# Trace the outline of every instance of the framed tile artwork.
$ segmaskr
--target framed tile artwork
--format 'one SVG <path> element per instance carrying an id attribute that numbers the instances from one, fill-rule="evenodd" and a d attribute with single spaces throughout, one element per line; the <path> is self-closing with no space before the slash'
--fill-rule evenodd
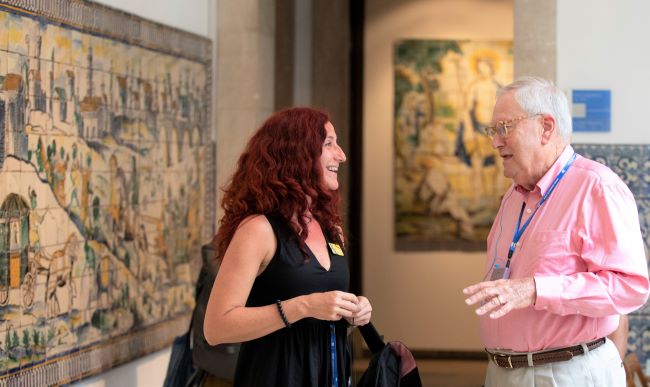
<path id="1" fill-rule="evenodd" d="M 175 336 L 186 330 L 193 305 L 193 286 L 200 262 L 200 248 L 214 233 L 214 174 L 215 152 L 210 132 L 211 56 L 210 40 L 94 3 L 80 0 L 0 1 L 0 385 L 39 385 L 66 384 L 168 346 Z"/>
<path id="2" fill-rule="evenodd" d="M 396 43 L 394 54 L 394 166 L 395 246 L 397 251 L 428 250 L 482 250 L 492 221 L 498 209 L 500 199 L 510 183 L 502 175 L 501 164 L 487 137 L 481 130 L 490 122 L 497 89 L 511 82 L 513 75 L 512 42 L 506 41 L 431 40 L 403 40 Z"/>

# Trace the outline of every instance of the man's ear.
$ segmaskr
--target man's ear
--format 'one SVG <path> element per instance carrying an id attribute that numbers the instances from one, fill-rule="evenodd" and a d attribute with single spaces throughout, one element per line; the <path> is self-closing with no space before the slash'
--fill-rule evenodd
<path id="1" fill-rule="evenodd" d="M 553 116 L 549 114 L 542 114 L 542 144 L 545 145 L 549 143 L 553 138 L 556 134 L 557 128 L 557 122 Z"/>

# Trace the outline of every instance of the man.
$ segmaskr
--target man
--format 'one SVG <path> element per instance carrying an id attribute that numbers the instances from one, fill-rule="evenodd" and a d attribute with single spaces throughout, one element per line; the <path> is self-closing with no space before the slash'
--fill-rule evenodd
<path id="1" fill-rule="evenodd" d="M 563 93 L 549 81 L 527 76 L 498 91 L 491 126 L 484 129 L 502 158 L 504 174 L 514 182 L 505 194 L 488 238 L 488 254 L 485 281 L 465 288 L 467 305 L 477 304 L 482 339 L 491 360 L 486 373 L 486 387 L 527 386 L 625 386 L 625 375 L 617 349 L 607 336 L 617 328 L 620 314 L 630 313 L 645 304 L 649 290 L 648 273 L 635 200 L 626 185 L 607 167 L 577 155 L 569 144 L 572 129 L 568 103 Z"/>

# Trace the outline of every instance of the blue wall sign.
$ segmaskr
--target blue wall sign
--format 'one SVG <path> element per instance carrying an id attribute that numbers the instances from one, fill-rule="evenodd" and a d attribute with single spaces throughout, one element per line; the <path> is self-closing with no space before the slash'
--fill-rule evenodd
<path id="1" fill-rule="evenodd" d="M 572 95 L 573 113 L 572 111 L 573 122 L 573 132 L 609 132 L 611 129 L 611 90 L 573 90 Z"/>

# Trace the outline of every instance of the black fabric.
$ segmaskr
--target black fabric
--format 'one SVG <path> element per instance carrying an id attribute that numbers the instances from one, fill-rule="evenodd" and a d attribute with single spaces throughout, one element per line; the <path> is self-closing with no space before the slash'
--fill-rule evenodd
<path id="1" fill-rule="evenodd" d="M 286 327 L 263 337 L 243 343 L 240 350 L 234 382 L 234 387 L 262 387 L 266 386 L 301 387 L 331 386 L 330 333 L 330 322 L 309 318 L 305 318 L 292 324 L 290 328 Z M 277 238 L 277 250 L 266 269 L 256 279 L 252 287 L 247 303 L 249 307 L 272 305 L 277 299 L 284 300 L 307 294 L 336 290 L 347 291 L 349 284 L 349 270 L 346 256 L 334 255 L 328 246 L 331 263 L 329 272 L 323 268 L 313 254 L 305 245 L 310 258 L 306 261 L 299 247 L 297 236 L 285 221 L 277 217 L 267 216 Z M 347 331 L 347 322 L 341 320 L 334 323 L 338 358 L 338 377 L 340 386 L 347 386 L 350 373 L 350 355 L 346 341 Z"/>
<path id="2" fill-rule="evenodd" d="M 218 258 L 216 249 L 210 245 L 204 245 L 202 248 L 203 265 L 197 282 L 196 293 L 196 305 L 192 316 L 193 336 L 192 359 L 195 366 L 201 370 L 205 371 L 219 378 L 230 381 L 233 380 L 239 348 L 240 344 L 223 344 L 215 346 L 208 344 L 203 333 L 205 314 L 208 302 L 219 266 L 220 262 Z"/>
<path id="3" fill-rule="evenodd" d="M 391 342 L 385 345 L 382 337 L 378 332 L 372 323 L 365 325 L 358 328 L 373 355 L 367 369 L 363 374 L 356 387 L 393 387 L 397 386 L 408 387 L 422 387 L 418 369 L 415 363 L 413 356 L 406 346 L 400 342 Z"/>
<path id="4" fill-rule="evenodd" d="M 358 329 L 367 345 L 370 351 L 374 354 L 380 352 L 384 348 L 386 344 L 381 336 L 374 326 L 372 322 L 368 323 L 368 324 L 358 327 Z"/>
<path id="5" fill-rule="evenodd" d="M 194 372 L 190 347 L 190 340 L 189 331 L 186 334 L 176 337 L 172 345 L 172 350 L 164 382 L 163 387 L 186 387 Z"/>
<path id="6" fill-rule="evenodd" d="M 401 377 L 400 382 L 400 386 L 405 387 L 422 387 L 422 384 L 418 369 L 414 367 L 414 369 L 405 375 Z"/>
<path id="7" fill-rule="evenodd" d="M 392 353 L 389 345 L 385 345 L 384 348 L 377 353 L 373 355 L 369 364 L 368 369 L 364 372 L 356 387 L 392 387 L 400 385 L 399 368 L 399 358 Z"/>

